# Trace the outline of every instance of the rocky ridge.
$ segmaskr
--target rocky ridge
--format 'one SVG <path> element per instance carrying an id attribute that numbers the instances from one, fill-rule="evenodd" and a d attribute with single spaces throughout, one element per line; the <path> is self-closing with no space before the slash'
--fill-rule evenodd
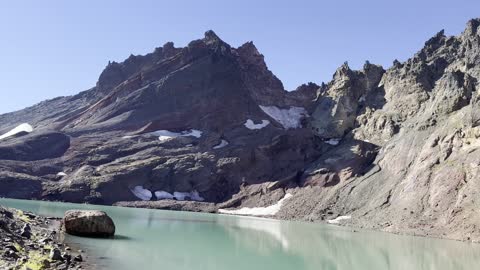
<path id="1" fill-rule="evenodd" d="M 195 211 L 215 212 L 221 209 L 235 209 L 273 206 L 288 194 L 292 194 L 272 216 L 276 218 L 331 222 L 358 227 L 463 240 L 480 241 L 479 218 L 477 211 L 478 195 L 479 133 L 478 80 L 480 76 L 480 19 L 470 20 L 463 34 L 448 37 L 441 31 L 425 43 L 425 47 L 404 63 L 397 61 L 388 69 L 366 62 L 362 70 L 351 70 L 347 63 L 337 69 L 331 82 L 319 86 L 310 82 L 289 93 L 268 68 L 262 56 L 251 41 L 235 49 L 223 41 L 212 31 L 208 31 L 203 39 L 192 41 L 186 48 L 176 48 L 169 42 L 146 56 L 131 56 L 122 63 L 110 63 L 100 76 L 96 86 L 75 96 L 53 99 L 23 110 L 0 116 L 0 135 L 23 123 L 30 123 L 34 131 L 0 140 L 0 196 Z"/>

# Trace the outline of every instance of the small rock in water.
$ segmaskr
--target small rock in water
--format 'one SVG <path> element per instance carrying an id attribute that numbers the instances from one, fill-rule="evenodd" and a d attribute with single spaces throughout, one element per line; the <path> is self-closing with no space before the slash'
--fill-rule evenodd
<path id="1" fill-rule="evenodd" d="M 74 257 L 74 261 L 78 262 L 82 262 L 83 261 L 83 257 L 79 254 L 78 255 Z"/>
<path id="2" fill-rule="evenodd" d="M 63 261 L 64 259 L 66 262 L 70 262 L 72 258 L 72 257 L 68 252 L 67 254 L 66 252 L 62 254 Z"/>

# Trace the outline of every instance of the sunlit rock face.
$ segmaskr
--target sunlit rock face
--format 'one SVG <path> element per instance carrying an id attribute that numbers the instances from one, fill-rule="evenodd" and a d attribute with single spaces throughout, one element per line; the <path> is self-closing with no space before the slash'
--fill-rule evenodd
<path id="1" fill-rule="evenodd" d="M 324 139 L 343 136 L 342 140 L 305 172 L 304 182 L 313 189 L 301 189 L 288 201 L 279 215 L 284 218 L 298 217 L 298 211 L 305 219 L 318 220 L 333 220 L 338 216 L 351 216 L 349 220 L 340 220 L 339 223 L 398 232 L 403 232 L 467 240 L 480 238 L 477 228 L 478 218 L 476 214 L 478 201 L 477 191 L 479 187 L 477 165 L 479 161 L 478 99 L 480 58 L 479 54 L 480 38 L 478 31 L 479 20 L 471 20 L 462 34 L 456 37 L 448 37 L 441 31 L 425 43 L 425 47 L 411 58 L 402 63 L 395 61 L 392 67 L 386 70 L 380 79 L 376 78 L 370 93 L 376 93 L 373 100 L 366 96 L 357 103 L 352 102 L 369 90 L 363 86 L 358 86 L 356 73 L 343 66 L 337 71 L 325 94 L 320 97 L 312 126 L 317 134 Z M 369 156 L 373 148 L 352 146 L 350 155 L 356 158 L 346 158 L 346 147 L 351 140 L 371 144 L 379 149 L 372 164 L 359 162 Z"/>
<path id="2" fill-rule="evenodd" d="M 349 132 L 355 127 L 357 115 L 366 107 L 379 107 L 383 105 L 382 102 L 383 90 L 379 83 L 384 72 L 382 67 L 366 63 L 362 71 L 354 71 L 350 69 L 347 62 L 335 71 L 333 79 L 327 86 L 325 92 L 320 95 L 316 103 L 316 107 L 311 120 L 311 125 L 314 133 L 319 137 L 324 139 L 337 138 L 341 138 Z"/>
<path id="3" fill-rule="evenodd" d="M 275 211 L 276 218 L 328 221 L 355 226 L 460 239 L 480 239 L 477 228 L 478 178 L 480 105 L 478 92 L 480 75 L 480 53 L 479 20 L 471 20 L 461 35 L 448 38 L 442 31 L 432 37 L 419 52 L 403 63 L 395 61 L 389 69 L 367 62 L 361 70 L 352 70 L 346 63 L 336 70 L 331 81 L 320 85 L 308 82 L 290 93 L 268 68 L 263 57 L 251 41 L 235 49 L 212 32 L 180 49 L 169 43 L 144 56 L 131 56 L 122 63 L 109 63 L 94 87 L 77 95 L 49 100 L 20 111 L 0 116 L 0 136 L 7 134 L 0 141 L 0 185 L 3 196 L 111 204 L 115 204 L 214 212 L 222 208 L 237 214 L 242 209 L 263 209 L 276 205 L 287 194 L 291 194 Z M 21 123 L 28 123 L 31 129 L 10 135 Z"/>

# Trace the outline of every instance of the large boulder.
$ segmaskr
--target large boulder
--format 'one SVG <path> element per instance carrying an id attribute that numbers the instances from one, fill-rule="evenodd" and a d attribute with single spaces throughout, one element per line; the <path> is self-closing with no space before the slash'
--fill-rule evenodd
<path id="1" fill-rule="evenodd" d="M 92 210 L 70 210 L 66 212 L 62 222 L 63 230 L 69 234 L 73 235 L 91 237 L 112 237 L 115 233 L 115 226 L 113 221 L 106 213 L 102 211 Z"/>

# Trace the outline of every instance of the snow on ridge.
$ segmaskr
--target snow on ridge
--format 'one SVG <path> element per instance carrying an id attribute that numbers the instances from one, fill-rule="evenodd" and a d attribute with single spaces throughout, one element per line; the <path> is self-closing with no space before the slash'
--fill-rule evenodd
<path id="1" fill-rule="evenodd" d="M 173 192 L 173 194 L 166 191 L 160 190 L 159 191 L 155 191 L 154 194 L 157 199 L 157 200 L 168 199 L 182 201 L 184 201 L 188 199 L 192 201 L 204 201 L 204 198 L 199 195 L 198 191 L 195 190 L 190 192 L 176 192 L 178 191 Z"/>
<path id="2" fill-rule="evenodd" d="M 199 138 L 201 137 L 203 132 L 199 130 L 191 129 L 192 130 L 188 130 L 180 132 L 174 132 L 167 130 L 160 130 L 148 133 L 155 136 L 159 136 L 159 140 L 161 141 L 165 141 L 178 137 L 186 137 L 190 136 L 194 137 Z"/>
<path id="3" fill-rule="evenodd" d="M 176 199 L 180 201 L 183 201 L 187 199 L 188 198 L 193 201 L 204 201 L 204 198 L 200 196 L 198 192 L 196 191 L 192 191 L 190 192 L 175 192 L 173 193 L 174 199 Z"/>
<path id="4" fill-rule="evenodd" d="M 26 132 L 29 133 L 33 131 L 33 127 L 29 124 L 28 123 L 24 123 L 19 125 L 18 126 L 4 134 L 0 136 L 0 140 L 10 137 L 22 132 Z"/>
<path id="5" fill-rule="evenodd" d="M 58 171 L 57 176 L 60 176 L 63 177 L 68 175 L 66 173 L 62 171 L 63 172 L 59 172 Z"/>
<path id="6" fill-rule="evenodd" d="M 304 116 L 309 116 L 305 108 L 292 106 L 288 109 L 281 109 L 275 106 L 264 106 L 260 105 L 261 110 L 274 119 L 279 123 L 286 129 L 294 129 L 302 127 L 301 120 Z"/>
<path id="7" fill-rule="evenodd" d="M 256 207 L 252 208 L 246 207 L 240 209 L 232 210 L 223 209 L 219 209 L 218 212 L 224 214 L 240 215 L 259 216 L 269 216 L 277 214 L 280 210 L 282 206 L 284 201 L 293 196 L 291 195 L 293 194 L 287 193 L 281 200 L 276 203 L 276 204 L 265 207 Z"/>
<path id="8" fill-rule="evenodd" d="M 151 200 L 152 196 L 153 196 L 151 191 L 147 189 L 144 189 L 143 186 L 135 186 L 132 190 L 131 188 L 132 193 L 138 198 L 142 200 L 147 201 Z"/>
<path id="9" fill-rule="evenodd" d="M 338 217 L 332 220 L 328 220 L 327 222 L 331 224 L 338 224 L 341 222 L 339 221 L 351 219 L 351 216 L 338 216 Z"/>
<path id="10" fill-rule="evenodd" d="M 153 194 L 155 194 L 156 198 L 160 200 L 161 199 L 174 199 L 174 195 L 171 194 L 171 193 L 164 191 L 157 191 Z"/>
<path id="11" fill-rule="evenodd" d="M 250 119 L 246 119 L 248 120 L 244 123 L 245 127 L 251 130 L 261 129 L 265 127 L 270 124 L 270 121 L 266 120 L 262 120 L 262 123 L 258 124 L 256 124 Z"/>
<path id="12" fill-rule="evenodd" d="M 228 144 L 229 146 L 229 142 L 223 139 L 222 139 L 220 143 L 214 146 L 213 145 L 213 149 L 220 149 L 227 146 Z"/>

